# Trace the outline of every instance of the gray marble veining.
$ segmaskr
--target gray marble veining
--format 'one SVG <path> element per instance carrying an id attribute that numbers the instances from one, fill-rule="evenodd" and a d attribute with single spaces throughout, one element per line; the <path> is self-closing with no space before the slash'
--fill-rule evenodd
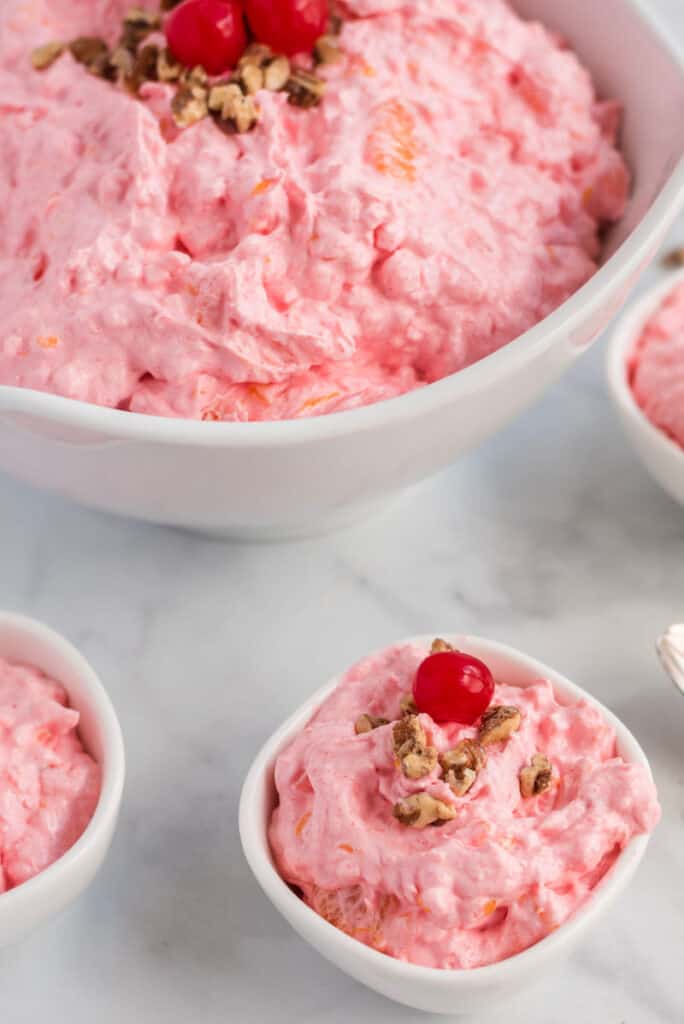
<path id="1" fill-rule="evenodd" d="M 49 1019 L 81 1024 L 220 1022 L 413 1024 L 426 1018 L 373 995 L 325 963 L 287 928 L 254 884 L 240 854 L 235 814 L 241 780 L 256 749 L 278 722 L 315 687 L 359 654 L 410 633 L 451 629 L 478 632 L 510 642 L 557 666 L 612 707 L 639 736 L 653 764 L 665 814 L 634 885 L 566 966 L 491 1019 L 516 1024 L 680 1024 L 684 1019 L 681 953 L 684 942 L 684 703 L 665 678 L 653 652 L 654 639 L 670 621 L 684 621 L 684 512 L 655 487 L 629 451 L 613 415 L 602 379 L 603 347 L 596 347 L 544 400 L 500 436 L 366 525 L 338 535 L 284 546 L 237 546 L 96 515 L 0 479 L 0 604 L 41 617 L 71 637 L 94 663 L 112 694 L 127 738 L 129 777 L 121 824 L 109 859 L 89 894 L 59 920 L 0 957 L 0 1008 L 10 1024 Z M 684 5 L 678 0 L 653 3 L 684 38 Z M 684 243 L 684 219 L 671 238 Z"/>

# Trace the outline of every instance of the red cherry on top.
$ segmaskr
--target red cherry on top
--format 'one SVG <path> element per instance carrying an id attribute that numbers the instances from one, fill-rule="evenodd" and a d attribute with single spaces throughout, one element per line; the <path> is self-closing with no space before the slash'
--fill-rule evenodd
<path id="1" fill-rule="evenodd" d="M 165 21 L 164 30 L 169 49 L 180 63 L 188 67 L 202 66 L 211 75 L 218 75 L 235 66 L 247 46 L 247 39 L 241 3 L 236 0 L 185 0 L 178 7 L 174 8 Z"/>
<path id="2" fill-rule="evenodd" d="M 490 704 L 494 691 L 494 680 L 488 667 L 479 659 L 458 651 L 443 651 L 428 656 L 418 667 L 413 686 L 413 696 L 419 711 L 428 714 L 437 722 L 454 722 L 471 725 L 480 717 Z"/>
<path id="3" fill-rule="evenodd" d="M 289 55 L 312 50 L 317 39 L 325 33 L 328 20 L 328 0 L 245 0 L 247 19 L 257 41 L 269 45 L 275 52 Z"/>

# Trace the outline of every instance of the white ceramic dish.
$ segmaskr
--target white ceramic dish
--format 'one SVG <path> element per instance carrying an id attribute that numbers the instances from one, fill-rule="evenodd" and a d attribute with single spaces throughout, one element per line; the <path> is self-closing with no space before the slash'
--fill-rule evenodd
<path id="1" fill-rule="evenodd" d="M 357 980 L 397 1002 L 428 1012 L 453 1014 L 481 1013 L 541 978 L 547 978 L 552 964 L 562 962 L 595 920 L 604 914 L 632 877 L 646 849 L 649 836 L 634 837 L 582 909 L 556 931 L 531 948 L 500 963 L 470 970 L 450 971 L 411 965 L 380 953 L 341 932 L 310 909 L 280 877 L 272 861 L 266 829 L 276 800 L 272 769 L 278 754 L 305 724 L 338 682 L 337 678 L 320 689 L 275 732 L 257 756 L 244 783 L 240 805 L 240 832 L 245 857 L 264 892 L 297 932 L 329 960 Z M 446 636 L 457 647 L 484 659 L 497 678 L 522 687 L 539 678 L 549 678 L 556 692 L 573 700 L 584 698 L 594 703 L 616 730 L 619 752 L 628 761 L 642 764 L 650 771 L 644 752 L 628 729 L 595 699 L 549 667 L 512 648 L 473 636 Z M 413 638 L 428 643 L 431 637 Z"/>
<path id="2" fill-rule="evenodd" d="M 102 788 L 94 815 L 84 832 L 71 849 L 41 873 L 23 884 L 0 895 L 0 947 L 18 941 L 37 926 L 63 909 L 89 885 L 101 865 L 109 847 L 119 811 L 125 772 L 124 748 L 118 720 L 109 698 L 91 667 L 71 644 L 43 624 L 22 616 L 0 611 L 0 656 L 36 666 L 62 683 L 69 695 L 70 705 L 80 712 L 79 734 L 85 747 L 102 767 Z"/>
<path id="3" fill-rule="evenodd" d="M 684 505 L 684 450 L 649 421 L 636 402 L 629 385 L 627 373 L 629 356 L 647 321 L 656 310 L 669 292 L 678 284 L 684 282 L 684 270 L 669 276 L 662 282 L 650 290 L 623 315 L 616 326 L 608 349 L 606 367 L 610 392 L 626 433 L 634 450 L 654 479 L 677 501 Z"/>
<path id="4" fill-rule="evenodd" d="M 646 0 L 582 0 L 551 4 L 546 0 L 512 0 L 523 16 L 539 19 L 562 32 L 592 70 L 601 94 L 621 98 L 625 108 L 623 147 L 634 174 L 633 195 L 625 216 L 608 237 L 604 264 L 591 281 L 548 318 L 508 346 L 471 367 L 420 391 L 358 410 L 300 421 L 242 424 L 175 421 L 110 410 L 28 390 L 0 386 L 0 468 L 31 483 L 94 507 L 149 520 L 245 538 L 269 538 L 317 532 L 358 518 L 417 481 L 437 471 L 499 429 L 540 395 L 604 329 L 651 258 L 684 199 L 684 67 L 650 15 Z"/>

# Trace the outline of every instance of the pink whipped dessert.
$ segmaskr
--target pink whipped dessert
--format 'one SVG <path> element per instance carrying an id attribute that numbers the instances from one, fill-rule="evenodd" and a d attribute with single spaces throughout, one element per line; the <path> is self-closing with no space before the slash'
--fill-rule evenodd
<path id="1" fill-rule="evenodd" d="M 99 767 L 84 750 L 77 732 L 79 713 L 67 706 L 67 696 L 62 686 L 35 668 L 0 659 L 0 846 L 0 893 L 13 888 L 41 872 L 66 852 L 82 834 L 93 815 L 99 797 L 101 776 Z"/>
<path id="2" fill-rule="evenodd" d="M 0 382 L 107 406 L 165 416 L 221 420 L 268 420 L 301 417 L 349 409 L 402 394 L 464 368 L 505 345 L 549 314 L 588 279 L 596 269 L 602 228 L 622 215 L 628 191 L 628 172 L 615 144 L 620 112 L 615 102 L 597 100 L 590 75 L 564 41 L 538 23 L 523 21 L 504 0 L 347 0 L 340 5 L 339 59 L 315 70 L 326 92 L 312 109 L 298 109 L 285 87 L 262 88 L 254 97 L 259 120 L 250 131 L 221 132 L 210 115 L 180 127 L 170 114 L 176 83 L 145 80 L 136 94 L 91 72 L 68 51 L 40 71 L 31 65 L 33 47 L 95 35 L 114 48 L 131 0 L 4 0 L 0 11 Z"/>
<path id="3" fill-rule="evenodd" d="M 646 324 L 630 356 L 628 370 L 630 383 L 635 400 L 649 420 L 675 442 L 684 448 L 684 282 L 672 290 Z"/>
<path id="4" fill-rule="evenodd" d="M 571 705 L 556 696 L 550 683 L 542 679 L 523 689 L 492 679 L 491 703 L 471 725 L 435 720 L 413 704 L 412 687 L 418 669 L 434 657 L 428 649 L 405 644 L 368 657 L 349 670 L 309 723 L 276 760 L 275 779 L 279 802 L 270 825 L 270 842 L 279 871 L 313 909 L 343 931 L 382 952 L 411 963 L 440 968 L 471 968 L 501 961 L 540 941 L 581 907 L 633 836 L 654 829 L 660 814 L 654 785 L 643 766 L 625 762 L 617 752 L 614 730 L 587 700 Z M 433 650 L 447 650 L 441 641 Z"/>

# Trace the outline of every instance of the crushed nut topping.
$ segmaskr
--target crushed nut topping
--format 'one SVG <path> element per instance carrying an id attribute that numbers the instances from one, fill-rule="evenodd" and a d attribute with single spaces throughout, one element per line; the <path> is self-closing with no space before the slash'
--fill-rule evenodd
<path id="1" fill-rule="evenodd" d="M 400 700 L 400 711 L 401 715 L 415 715 L 418 711 L 413 695 L 410 692 L 402 696 Z"/>
<path id="2" fill-rule="evenodd" d="M 262 68 L 273 58 L 273 51 L 269 46 L 259 43 L 251 43 L 244 52 L 238 63 L 238 70 L 242 69 L 245 65 L 252 64 Z"/>
<path id="3" fill-rule="evenodd" d="M 464 767 L 459 769 L 450 769 L 444 773 L 444 780 L 456 796 L 463 796 L 468 792 L 476 780 L 477 776 L 477 772 L 470 768 Z"/>
<path id="4" fill-rule="evenodd" d="M 365 734 L 379 727 L 389 724 L 388 720 L 382 717 L 374 716 L 366 713 L 359 716 L 355 723 L 355 734 Z"/>
<path id="5" fill-rule="evenodd" d="M 486 753 L 481 745 L 476 740 L 466 739 L 458 743 L 456 747 L 451 750 L 439 755 L 439 761 L 444 773 L 444 780 L 458 797 L 467 793 L 474 783 L 480 770 L 484 767 L 486 760 Z"/>
<path id="6" fill-rule="evenodd" d="M 684 266 L 684 246 L 678 248 L 672 249 L 663 256 L 662 262 L 665 267 L 673 269 L 679 268 Z"/>
<path id="7" fill-rule="evenodd" d="M 411 795 L 397 802 L 393 808 L 394 817 L 402 824 L 406 826 L 421 829 L 431 825 L 440 825 L 454 819 L 456 812 L 452 806 L 432 796 L 426 792 L 419 792 Z"/>
<path id="8" fill-rule="evenodd" d="M 85 66 L 91 73 L 101 77 L 110 77 L 111 71 L 111 65 L 109 61 L 109 49 L 105 41 L 97 37 L 88 37 L 84 36 L 73 40 L 69 45 L 69 49 L 74 59 Z"/>
<path id="9" fill-rule="evenodd" d="M 393 725 L 393 746 L 394 752 L 400 763 L 404 775 L 410 779 L 419 779 L 429 774 L 436 766 L 438 757 L 436 749 L 428 745 L 426 733 L 416 715 L 406 715 Z"/>
<path id="10" fill-rule="evenodd" d="M 440 764 L 444 771 L 468 768 L 476 772 L 480 771 L 486 763 L 487 757 L 485 750 L 477 740 L 471 739 L 463 739 L 454 748 L 439 755 Z"/>
<path id="11" fill-rule="evenodd" d="M 314 58 L 317 64 L 332 64 L 338 62 L 342 57 L 342 53 L 335 37 L 330 35 L 324 35 L 317 40 L 314 50 Z"/>
<path id="12" fill-rule="evenodd" d="M 552 779 L 552 770 L 551 763 L 545 755 L 536 752 L 532 758 L 529 764 L 523 767 L 519 774 L 520 789 L 522 797 L 527 798 L 541 794 L 550 788 Z"/>
<path id="13" fill-rule="evenodd" d="M 521 726 L 521 715 L 519 709 L 513 706 L 492 706 L 483 714 L 479 730 L 479 739 L 481 744 L 486 745 L 506 740 Z"/>
<path id="14" fill-rule="evenodd" d="M 180 127 L 186 127 L 204 118 L 208 112 L 206 93 L 204 97 L 195 95 L 195 91 L 190 85 L 182 85 L 178 90 L 172 100 L 171 107 L 175 122 Z"/>
<path id="15" fill-rule="evenodd" d="M 264 74 L 261 68 L 254 64 L 247 64 L 240 70 L 238 78 L 240 84 L 246 94 L 253 95 L 264 87 Z"/>
<path id="16" fill-rule="evenodd" d="M 325 89 L 325 82 L 312 73 L 298 68 L 293 70 L 291 75 L 285 86 L 291 104 L 304 109 L 309 109 L 321 102 Z"/>
<path id="17" fill-rule="evenodd" d="M 64 44 L 57 42 L 49 42 L 32 50 L 31 59 L 33 66 L 36 70 L 44 70 L 52 65 L 62 54 L 64 50 Z"/>
<path id="18" fill-rule="evenodd" d="M 220 127 L 227 131 L 233 131 L 239 133 L 244 133 L 252 129 L 259 119 L 256 106 L 252 97 L 244 94 L 237 82 L 229 82 L 216 85 L 209 91 L 209 108 Z"/>
<path id="19" fill-rule="evenodd" d="M 161 18 L 157 15 L 140 8 L 133 8 L 124 16 L 122 31 L 119 44 L 135 52 L 142 41 L 152 32 L 161 28 Z"/>
<path id="20" fill-rule="evenodd" d="M 57 60 L 66 49 L 93 74 L 120 84 L 136 95 L 145 83 L 155 81 L 177 85 L 177 90 L 171 101 L 172 114 L 178 127 L 188 127 L 211 113 L 217 125 L 227 132 L 245 133 L 258 122 L 259 110 L 252 98 L 262 89 L 273 92 L 286 91 L 290 104 L 305 109 L 316 106 L 323 97 L 326 82 L 310 71 L 292 66 L 287 56 L 274 53 L 270 47 L 254 42 L 246 48 L 235 71 L 226 81 L 216 83 L 210 92 L 234 86 L 237 91 L 218 93 L 211 99 L 207 75 L 203 68 L 185 69 L 177 62 L 168 48 L 142 44 L 147 37 L 162 27 L 162 16 L 140 7 L 132 7 L 123 18 L 119 40 L 112 52 L 103 39 L 93 36 L 82 36 L 68 43 L 52 42 L 36 48 L 30 56 L 35 70 L 44 70 Z M 342 25 L 340 18 L 331 18 L 328 33 L 317 41 L 313 57 L 318 64 L 328 64 L 340 59 L 341 53 L 336 40 Z M 165 12 L 177 6 L 180 0 L 160 0 L 160 11 Z"/>
<path id="21" fill-rule="evenodd" d="M 157 62 L 157 77 L 160 82 L 170 82 L 177 81 L 181 76 L 183 69 L 179 62 L 177 62 L 168 47 L 160 50 Z"/>
<path id="22" fill-rule="evenodd" d="M 435 638 L 432 643 L 431 648 L 431 654 L 441 653 L 454 650 L 453 646 L 441 638 Z"/>
<path id="23" fill-rule="evenodd" d="M 278 56 L 266 64 L 264 71 L 264 85 L 267 90 L 274 92 L 282 91 L 285 87 L 290 77 L 291 71 L 291 67 L 289 59 L 284 56 Z"/>

